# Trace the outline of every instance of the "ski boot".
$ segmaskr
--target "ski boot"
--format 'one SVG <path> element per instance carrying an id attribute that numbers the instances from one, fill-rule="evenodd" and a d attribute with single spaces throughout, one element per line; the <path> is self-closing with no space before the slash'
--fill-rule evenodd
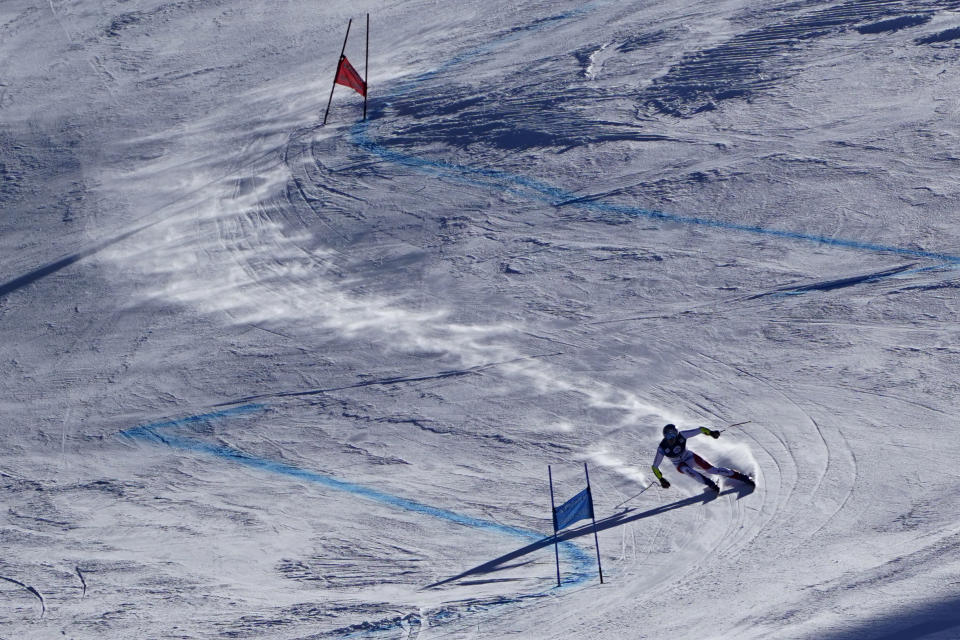
<path id="1" fill-rule="evenodd" d="M 755 481 L 750 477 L 743 473 L 736 470 L 733 477 L 734 479 L 751 487 L 754 488 L 756 487 Z"/>

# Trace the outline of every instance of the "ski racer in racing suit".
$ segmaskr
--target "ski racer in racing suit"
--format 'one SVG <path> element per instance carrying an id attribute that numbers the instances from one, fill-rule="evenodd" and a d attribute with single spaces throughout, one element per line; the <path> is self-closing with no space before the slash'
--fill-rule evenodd
<path id="1" fill-rule="evenodd" d="M 705 485 L 714 492 L 719 492 L 719 486 L 704 474 L 713 474 L 735 479 L 752 487 L 756 485 L 751 478 L 742 472 L 724 467 L 715 466 L 697 454 L 687 449 L 686 443 L 687 439 L 701 434 L 710 436 L 717 439 L 721 432 L 704 427 L 682 431 L 678 431 L 675 425 L 667 424 L 663 429 L 663 438 L 658 447 L 652 469 L 663 488 L 669 488 L 670 484 L 663 476 L 659 467 L 665 455 L 672 461 L 678 471 L 692 477 Z"/>

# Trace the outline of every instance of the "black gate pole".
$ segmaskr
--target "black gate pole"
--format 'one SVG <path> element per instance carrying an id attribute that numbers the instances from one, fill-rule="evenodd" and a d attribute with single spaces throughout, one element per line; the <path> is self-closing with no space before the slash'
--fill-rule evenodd
<path id="1" fill-rule="evenodd" d="M 593 522 L 593 529 L 595 540 L 599 575 L 601 584 L 603 584 L 602 566 L 601 565 L 597 529 L 593 505 L 592 492 L 590 486 L 589 476 L 586 462 L 584 462 L 584 468 L 586 477 L 588 496 L 590 500 L 590 504 L 591 518 Z"/>
<path id="2" fill-rule="evenodd" d="M 551 468 L 548 464 L 548 474 L 550 483 L 551 501 L 552 521 L 553 521 L 555 549 L 557 572 L 557 577 L 558 587 L 561 585 L 558 544 L 557 533 L 557 523 L 553 488 L 552 481 L 552 473 Z"/>
<path id="3" fill-rule="evenodd" d="M 367 21 L 366 28 L 366 49 L 365 64 L 364 87 L 364 101 L 363 120 L 366 121 L 367 111 L 367 97 L 369 92 L 368 77 L 369 47 L 369 12 L 366 16 Z"/>
<path id="4" fill-rule="evenodd" d="M 336 81 L 340 71 L 343 61 L 351 24 L 352 24 L 352 18 L 348 21 L 348 26 L 340 57 L 338 61 L 337 67 L 327 106 L 323 122 L 325 126 L 329 112 L 334 90 L 336 85 Z"/>

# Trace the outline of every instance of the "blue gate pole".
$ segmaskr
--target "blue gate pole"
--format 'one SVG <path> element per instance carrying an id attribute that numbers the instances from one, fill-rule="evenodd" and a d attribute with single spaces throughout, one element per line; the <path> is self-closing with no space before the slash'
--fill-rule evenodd
<path id="1" fill-rule="evenodd" d="M 364 85 L 364 96 L 363 119 L 365 122 L 367 115 L 367 102 L 369 90 L 368 79 L 369 48 L 369 30 L 370 24 L 369 13 L 366 14 L 366 47 L 365 62 Z"/>
<path id="2" fill-rule="evenodd" d="M 554 538 L 557 573 L 557 587 L 561 586 L 561 582 L 559 560 L 558 542 L 557 535 L 557 523 L 555 506 L 554 493 L 552 482 L 552 473 L 551 468 L 548 464 L 548 474 L 550 486 L 552 519 L 554 532 Z"/>
<path id="3" fill-rule="evenodd" d="M 595 517 L 593 504 L 592 493 L 590 486 L 589 476 L 586 462 L 584 462 L 584 467 L 587 485 L 588 496 L 590 500 L 590 506 L 591 518 L 593 522 L 593 531 L 595 539 L 596 552 L 598 563 L 598 570 L 601 584 L 603 584 L 603 578 L 599 547 L 596 522 Z"/>

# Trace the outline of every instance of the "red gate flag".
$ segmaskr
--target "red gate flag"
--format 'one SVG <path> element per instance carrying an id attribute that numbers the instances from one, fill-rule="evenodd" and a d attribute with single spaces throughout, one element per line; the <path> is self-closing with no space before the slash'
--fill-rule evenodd
<path id="1" fill-rule="evenodd" d="M 335 83 L 349 87 L 366 97 L 366 84 L 345 56 L 341 56 L 336 76 Z"/>

